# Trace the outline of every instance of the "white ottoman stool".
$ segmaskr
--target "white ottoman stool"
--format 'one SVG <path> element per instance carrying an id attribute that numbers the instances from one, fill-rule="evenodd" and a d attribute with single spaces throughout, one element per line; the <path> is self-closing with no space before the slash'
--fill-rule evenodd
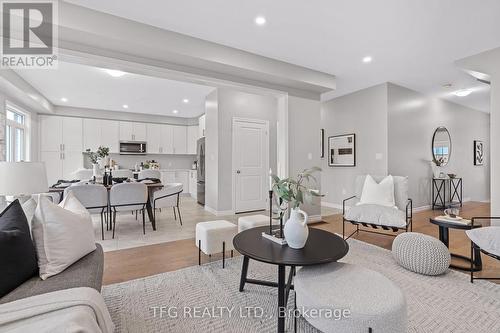
<path id="1" fill-rule="evenodd" d="M 202 222 L 196 224 L 196 244 L 199 249 L 199 265 L 201 265 L 201 251 L 208 255 L 223 252 L 223 269 L 225 266 L 225 250 L 231 250 L 231 256 L 232 256 L 234 247 L 233 246 L 233 239 L 237 232 L 237 226 L 229 221 L 223 220 L 218 220 L 214 221 Z"/>
<path id="2" fill-rule="evenodd" d="M 264 226 L 268 226 L 269 224 L 269 216 L 263 215 L 252 215 L 248 216 L 243 216 L 238 219 L 238 233 L 239 233 L 245 230 L 257 227 Z M 273 224 L 279 224 L 279 220 L 273 220 Z"/>
<path id="3" fill-rule="evenodd" d="M 371 332 L 398 333 L 407 331 L 407 310 L 406 299 L 399 287 L 380 273 L 355 265 L 334 262 L 329 264 L 305 267 L 298 271 L 294 280 L 294 286 L 296 294 L 297 309 L 304 312 L 304 317 L 311 325 L 324 332 Z M 313 311 L 318 311 L 328 309 L 335 312 L 348 311 L 345 316 L 312 316 Z M 309 312 L 311 316 L 307 316 Z"/>

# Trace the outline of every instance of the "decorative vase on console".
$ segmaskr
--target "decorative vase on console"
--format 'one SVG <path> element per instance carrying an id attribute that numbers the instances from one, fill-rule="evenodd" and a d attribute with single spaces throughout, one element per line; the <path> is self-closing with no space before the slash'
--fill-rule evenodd
<path id="1" fill-rule="evenodd" d="M 439 161 L 433 160 L 431 162 L 431 168 L 433 175 L 434 178 L 441 178 L 441 174 L 442 172 L 441 168 L 441 164 Z"/>
<path id="2" fill-rule="evenodd" d="M 272 188 L 277 195 L 275 197 L 277 200 L 276 204 L 279 210 L 279 219 L 282 219 L 287 211 L 291 214 L 284 226 L 284 237 L 289 247 L 296 249 L 300 249 L 305 246 L 309 233 L 307 224 L 308 216 L 304 211 L 300 210 L 299 206 L 305 202 L 313 204 L 313 197 L 319 197 L 323 196 L 318 190 L 305 186 L 304 181 L 308 184 L 317 182 L 312 173 L 322 170 L 318 167 L 304 170 L 298 174 L 296 179 L 289 178 L 281 179 L 273 174 L 273 181 Z"/>

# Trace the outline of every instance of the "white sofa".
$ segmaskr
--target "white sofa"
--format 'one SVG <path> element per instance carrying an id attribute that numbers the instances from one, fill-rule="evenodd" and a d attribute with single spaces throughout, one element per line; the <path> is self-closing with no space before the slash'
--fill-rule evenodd
<path id="1" fill-rule="evenodd" d="M 356 205 L 360 200 L 365 181 L 366 175 L 356 176 L 355 185 L 355 195 L 343 200 L 343 236 L 346 240 L 359 231 L 368 231 L 359 228 L 360 226 L 369 227 L 376 229 L 391 230 L 395 232 L 402 230 L 407 231 L 412 229 L 412 201 L 408 196 L 408 178 L 401 176 L 393 176 L 394 184 L 394 197 L 396 207 L 390 207 L 370 204 Z M 345 235 L 345 223 L 350 223 L 356 225 L 356 230 L 346 238 Z M 372 176 L 377 183 L 381 181 L 386 176 Z M 346 203 L 351 203 L 350 207 L 346 210 Z"/>

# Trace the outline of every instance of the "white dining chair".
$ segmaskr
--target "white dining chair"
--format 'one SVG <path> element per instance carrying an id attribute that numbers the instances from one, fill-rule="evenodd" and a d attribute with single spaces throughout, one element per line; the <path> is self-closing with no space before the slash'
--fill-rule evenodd
<path id="1" fill-rule="evenodd" d="M 134 211 L 139 210 L 142 212 L 143 226 L 143 234 L 145 234 L 145 209 L 148 197 L 148 190 L 145 184 L 137 182 L 127 183 L 116 184 L 112 186 L 109 195 L 110 207 L 112 210 L 113 216 L 112 223 L 113 233 L 112 237 L 114 239 L 116 223 L 116 213 L 119 211 Z"/>
<path id="2" fill-rule="evenodd" d="M 178 214 L 180 223 L 182 226 L 182 219 L 180 210 L 179 206 L 180 200 L 180 194 L 183 190 L 183 186 L 182 183 L 169 183 L 164 185 L 162 189 L 154 192 L 151 199 L 151 203 L 153 210 L 154 219 L 156 219 L 156 209 L 163 208 L 168 208 L 172 207 L 174 214 L 174 219 L 176 220 Z M 175 212 L 177 208 L 177 213 Z"/>
<path id="3" fill-rule="evenodd" d="M 139 171 L 138 178 L 139 180 L 149 178 L 161 179 L 161 175 L 160 171 L 156 170 L 146 169 Z"/>
<path id="4" fill-rule="evenodd" d="M 64 191 L 64 197 L 66 197 L 70 191 L 91 214 L 100 214 L 102 239 L 104 240 L 104 220 L 106 221 L 106 225 L 108 230 L 108 220 L 107 216 L 108 208 L 108 192 L 104 186 L 99 184 L 92 184 L 78 183 L 68 187 Z"/>
<path id="5" fill-rule="evenodd" d="M 125 169 L 118 169 L 116 170 L 112 170 L 112 174 L 113 178 L 126 178 L 133 179 L 134 177 L 133 173 L 131 170 Z"/>

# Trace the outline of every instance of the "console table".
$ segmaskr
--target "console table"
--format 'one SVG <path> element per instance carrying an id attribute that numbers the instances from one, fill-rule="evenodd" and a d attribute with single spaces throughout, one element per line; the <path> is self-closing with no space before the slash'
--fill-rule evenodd
<path id="1" fill-rule="evenodd" d="M 454 178 L 432 178 L 432 209 L 445 209 L 451 206 L 458 205 L 462 208 L 463 202 L 463 192 L 463 181 L 461 177 L 456 177 Z"/>

